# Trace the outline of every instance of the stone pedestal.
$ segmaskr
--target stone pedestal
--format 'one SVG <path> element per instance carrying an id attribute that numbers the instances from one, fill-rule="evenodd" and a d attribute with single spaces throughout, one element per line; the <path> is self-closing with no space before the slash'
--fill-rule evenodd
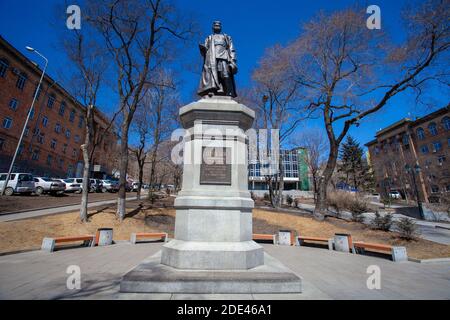
<path id="1" fill-rule="evenodd" d="M 195 292 L 199 293 L 214 292 L 301 292 L 301 279 L 270 257 L 270 266 L 266 260 L 263 248 L 252 240 L 252 210 L 254 203 L 248 190 L 248 143 L 245 131 L 251 128 L 255 115 L 251 109 L 227 97 L 213 97 L 200 100 L 180 108 L 180 120 L 186 132 L 184 138 L 183 161 L 183 184 L 174 204 L 176 209 L 175 238 L 163 246 L 161 253 L 150 261 L 139 266 L 124 277 L 121 286 L 121 291 L 132 292 Z"/>

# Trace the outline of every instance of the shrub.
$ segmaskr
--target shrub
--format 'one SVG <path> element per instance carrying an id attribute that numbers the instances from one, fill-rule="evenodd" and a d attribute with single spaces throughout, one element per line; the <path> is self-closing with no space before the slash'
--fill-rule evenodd
<path id="1" fill-rule="evenodd" d="M 343 210 L 347 210 L 353 213 L 358 214 L 369 211 L 368 203 L 367 200 L 363 199 L 356 194 L 349 193 L 349 192 L 338 191 L 336 192 L 329 192 L 327 199 L 328 205 L 336 209 L 338 213 Z"/>
<path id="2" fill-rule="evenodd" d="M 292 206 L 293 201 L 294 201 L 292 196 L 288 194 L 287 196 L 286 194 L 286 203 L 290 206 Z"/>
<path id="3" fill-rule="evenodd" d="M 396 223 L 396 228 L 397 226 L 401 238 L 410 241 L 408 240 L 413 240 L 418 234 L 417 225 L 412 219 L 405 217 L 399 219 Z"/>
<path id="4" fill-rule="evenodd" d="M 298 208 L 299 202 L 300 204 L 300 199 L 299 198 L 295 198 L 294 200 L 294 204 L 295 208 Z"/>
<path id="5" fill-rule="evenodd" d="M 376 211 L 375 216 L 372 222 L 372 227 L 375 229 L 385 231 L 389 231 L 392 225 L 392 215 L 390 214 L 386 214 L 383 216 L 382 216 L 377 212 Z"/>
<path id="6" fill-rule="evenodd" d="M 352 221 L 357 222 L 363 222 L 364 220 L 364 218 L 362 214 L 364 212 L 352 212 Z"/>

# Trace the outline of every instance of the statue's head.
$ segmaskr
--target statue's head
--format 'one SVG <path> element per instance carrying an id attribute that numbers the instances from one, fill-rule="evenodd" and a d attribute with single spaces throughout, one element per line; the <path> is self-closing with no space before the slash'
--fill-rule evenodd
<path id="1" fill-rule="evenodd" d="M 221 22 L 219 21 L 214 21 L 213 24 L 212 28 L 214 33 L 216 33 L 216 34 L 221 32 L 222 28 Z"/>

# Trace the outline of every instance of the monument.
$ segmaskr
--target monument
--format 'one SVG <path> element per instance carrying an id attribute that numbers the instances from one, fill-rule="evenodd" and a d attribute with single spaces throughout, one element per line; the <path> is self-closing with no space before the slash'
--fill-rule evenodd
<path id="1" fill-rule="evenodd" d="M 149 258 L 124 276 L 121 283 L 121 292 L 215 293 L 301 293 L 301 279 L 275 259 L 264 253 L 263 248 L 252 240 L 252 211 L 254 203 L 248 190 L 247 156 L 248 150 L 248 140 L 244 132 L 252 126 L 255 115 L 251 109 L 235 101 L 236 91 L 234 76 L 237 72 L 236 55 L 231 37 L 221 33 L 221 23 L 217 21 L 213 23 L 213 34 L 207 37 L 204 45 L 200 45 L 200 51 L 204 60 L 198 93 L 203 98 L 181 108 L 179 112 L 181 123 L 185 130 L 183 156 L 183 177 L 182 188 L 176 198 L 174 205 L 176 209 L 175 237 L 163 246 L 159 253 Z"/>

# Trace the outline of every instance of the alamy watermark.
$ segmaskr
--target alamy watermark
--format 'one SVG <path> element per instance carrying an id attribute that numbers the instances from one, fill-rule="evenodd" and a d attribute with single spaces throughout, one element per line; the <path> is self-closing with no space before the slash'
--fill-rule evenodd
<path id="1" fill-rule="evenodd" d="M 379 266 L 377 265 L 371 265 L 367 267 L 366 273 L 371 275 L 367 278 L 366 284 L 368 289 L 371 290 L 375 290 L 373 289 L 380 290 L 381 288 L 381 270 Z"/>
<path id="2" fill-rule="evenodd" d="M 74 30 L 74 29 L 78 30 L 81 29 L 81 10 L 79 6 L 77 5 L 69 5 L 66 10 L 66 12 L 68 16 L 66 21 L 66 25 L 69 30 Z"/>
<path id="3" fill-rule="evenodd" d="M 69 275 L 66 281 L 66 286 L 68 290 L 77 290 L 81 289 L 81 268 L 77 265 L 71 265 L 67 267 L 66 272 Z"/>

